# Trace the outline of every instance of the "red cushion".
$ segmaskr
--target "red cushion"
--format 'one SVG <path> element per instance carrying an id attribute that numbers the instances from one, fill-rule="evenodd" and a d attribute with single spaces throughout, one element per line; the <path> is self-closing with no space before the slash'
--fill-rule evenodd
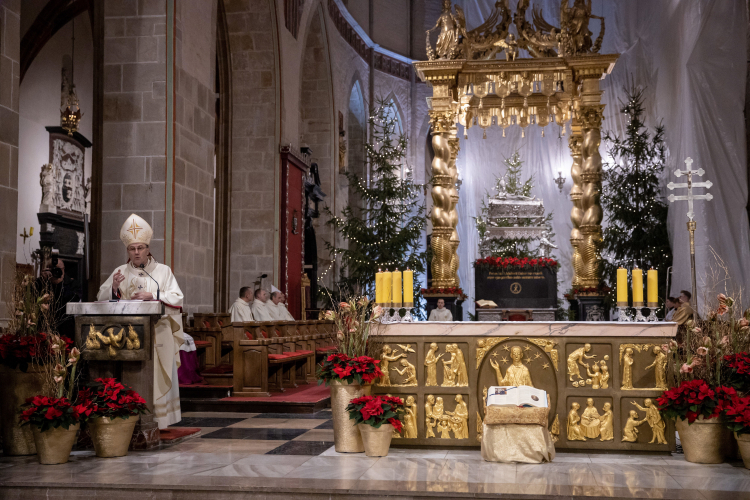
<path id="1" fill-rule="evenodd" d="M 203 320 L 203 323 L 206 328 L 210 328 L 210 324 L 209 321 L 205 320 Z"/>
<path id="2" fill-rule="evenodd" d="M 263 330 L 260 330 L 261 333 L 264 338 L 269 338 L 267 332 Z"/>
<path id="3" fill-rule="evenodd" d="M 313 354 L 313 351 L 307 350 L 299 350 L 292 353 L 291 354 L 303 356 L 307 356 L 308 355 Z"/>
<path id="4" fill-rule="evenodd" d="M 316 348 L 316 352 L 320 353 L 327 352 L 331 352 L 336 350 L 337 349 L 336 346 L 323 346 L 325 347 L 320 347 Z"/>
<path id="5" fill-rule="evenodd" d="M 514 322 L 523 321 L 527 321 L 528 319 L 526 315 L 524 314 L 512 314 L 508 315 L 508 321 L 516 321 Z"/>
<path id="6" fill-rule="evenodd" d="M 219 318 L 218 323 L 220 326 L 224 326 L 224 324 L 222 320 L 220 319 Z"/>
<path id="7" fill-rule="evenodd" d="M 194 343 L 197 349 L 198 348 L 206 348 L 211 347 L 212 343 L 210 341 L 202 340 L 195 340 Z"/>
<path id="8" fill-rule="evenodd" d="M 252 335 L 249 331 L 245 330 L 245 334 L 249 341 L 250 340 L 255 340 Z"/>
<path id="9" fill-rule="evenodd" d="M 273 360 L 280 360 L 285 359 L 291 357 L 286 353 L 284 354 L 268 354 L 268 359 Z"/>

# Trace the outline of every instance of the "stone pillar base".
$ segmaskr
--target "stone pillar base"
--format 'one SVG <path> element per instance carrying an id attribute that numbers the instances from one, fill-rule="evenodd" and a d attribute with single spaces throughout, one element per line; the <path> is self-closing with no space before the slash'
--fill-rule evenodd
<path id="1" fill-rule="evenodd" d="M 154 420 L 153 415 L 141 415 L 140 421 L 136 424 L 129 448 L 130 451 L 146 451 L 158 448 L 161 443 L 158 425 Z"/>

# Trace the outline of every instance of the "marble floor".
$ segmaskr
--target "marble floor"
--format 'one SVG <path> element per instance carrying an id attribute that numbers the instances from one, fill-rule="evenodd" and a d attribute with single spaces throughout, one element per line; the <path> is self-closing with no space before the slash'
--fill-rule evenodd
<path id="1" fill-rule="evenodd" d="M 487 463 L 482 460 L 478 449 L 446 450 L 392 448 L 388 457 L 368 458 L 361 454 L 339 454 L 334 451 L 330 411 L 309 415 L 261 414 L 184 414 L 180 426 L 201 427 L 200 436 L 158 451 L 132 452 L 124 458 L 98 459 L 89 451 L 75 451 L 68 464 L 41 467 L 33 457 L 0 457 L 0 499 L 51 498 L 105 498 L 109 500 L 140 498 L 168 499 L 187 498 L 352 498 L 356 497 L 379 498 L 545 498 L 568 497 L 607 498 L 649 498 L 750 500 L 750 472 L 738 462 L 715 465 L 699 465 L 686 462 L 681 454 L 647 455 L 558 453 L 553 463 L 537 465 Z"/>

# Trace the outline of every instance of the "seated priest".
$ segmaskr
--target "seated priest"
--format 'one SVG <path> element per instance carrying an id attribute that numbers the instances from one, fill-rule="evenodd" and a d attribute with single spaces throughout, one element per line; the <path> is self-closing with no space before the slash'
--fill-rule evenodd
<path id="1" fill-rule="evenodd" d="M 254 320 L 251 308 L 251 302 L 253 302 L 253 293 L 251 287 L 242 287 L 239 292 L 239 296 L 229 309 L 228 312 L 231 316 L 231 322 L 252 322 Z"/>
<path id="2" fill-rule="evenodd" d="M 436 321 L 449 322 L 453 321 L 453 319 L 451 311 L 445 308 L 445 302 L 442 298 L 437 300 L 437 308 L 432 310 L 429 316 L 428 321 Z"/>
<path id="3" fill-rule="evenodd" d="M 100 288 L 97 300 L 127 299 L 134 300 L 160 300 L 165 306 L 165 313 L 155 325 L 154 340 L 154 399 L 153 404 L 155 420 L 162 429 L 181 420 L 178 378 L 178 367 L 180 363 L 180 347 L 185 341 L 181 312 L 183 301 L 183 295 L 171 270 L 168 266 L 156 262 L 149 250 L 149 245 L 153 235 L 153 231 L 149 224 L 139 216 L 132 214 L 123 225 L 120 232 L 120 237 L 127 249 L 128 262 L 116 268 Z"/>
<path id="4" fill-rule="evenodd" d="M 254 299 L 252 306 L 252 314 L 256 321 L 264 322 L 265 321 L 274 321 L 274 320 L 267 305 L 269 295 L 267 291 L 262 289 L 257 289 L 254 294 L 255 301 Z"/>
<path id="5" fill-rule="evenodd" d="M 281 321 L 294 321 L 294 318 L 288 310 L 285 304 L 285 294 L 275 288 L 271 295 L 271 302 L 265 304 L 274 320 Z"/>

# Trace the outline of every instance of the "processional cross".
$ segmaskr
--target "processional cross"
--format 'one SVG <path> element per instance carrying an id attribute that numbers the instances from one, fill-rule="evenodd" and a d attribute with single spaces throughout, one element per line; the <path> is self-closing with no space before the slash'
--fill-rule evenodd
<path id="1" fill-rule="evenodd" d="M 670 190 L 677 188 L 687 188 L 687 195 L 676 196 L 671 193 L 668 198 L 670 202 L 685 200 L 688 202 L 688 210 L 687 215 L 689 219 L 687 226 L 690 236 L 691 273 L 692 287 L 692 301 L 694 302 L 693 315 L 693 321 L 695 325 L 696 312 L 697 307 L 695 261 L 695 252 L 694 235 L 697 225 L 694 219 L 695 214 L 693 204 L 694 200 L 704 200 L 709 201 L 713 198 L 712 194 L 697 195 L 693 194 L 693 188 L 703 187 L 707 189 L 712 186 L 712 181 L 698 182 L 693 181 L 693 175 L 703 176 L 705 172 L 701 167 L 697 170 L 692 170 L 693 159 L 689 157 L 685 159 L 686 170 L 675 170 L 675 176 L 680 177 L 685 174 L 687 178 L 687 183 L 675 183 L 671 182 L 666 186 Z"/>

